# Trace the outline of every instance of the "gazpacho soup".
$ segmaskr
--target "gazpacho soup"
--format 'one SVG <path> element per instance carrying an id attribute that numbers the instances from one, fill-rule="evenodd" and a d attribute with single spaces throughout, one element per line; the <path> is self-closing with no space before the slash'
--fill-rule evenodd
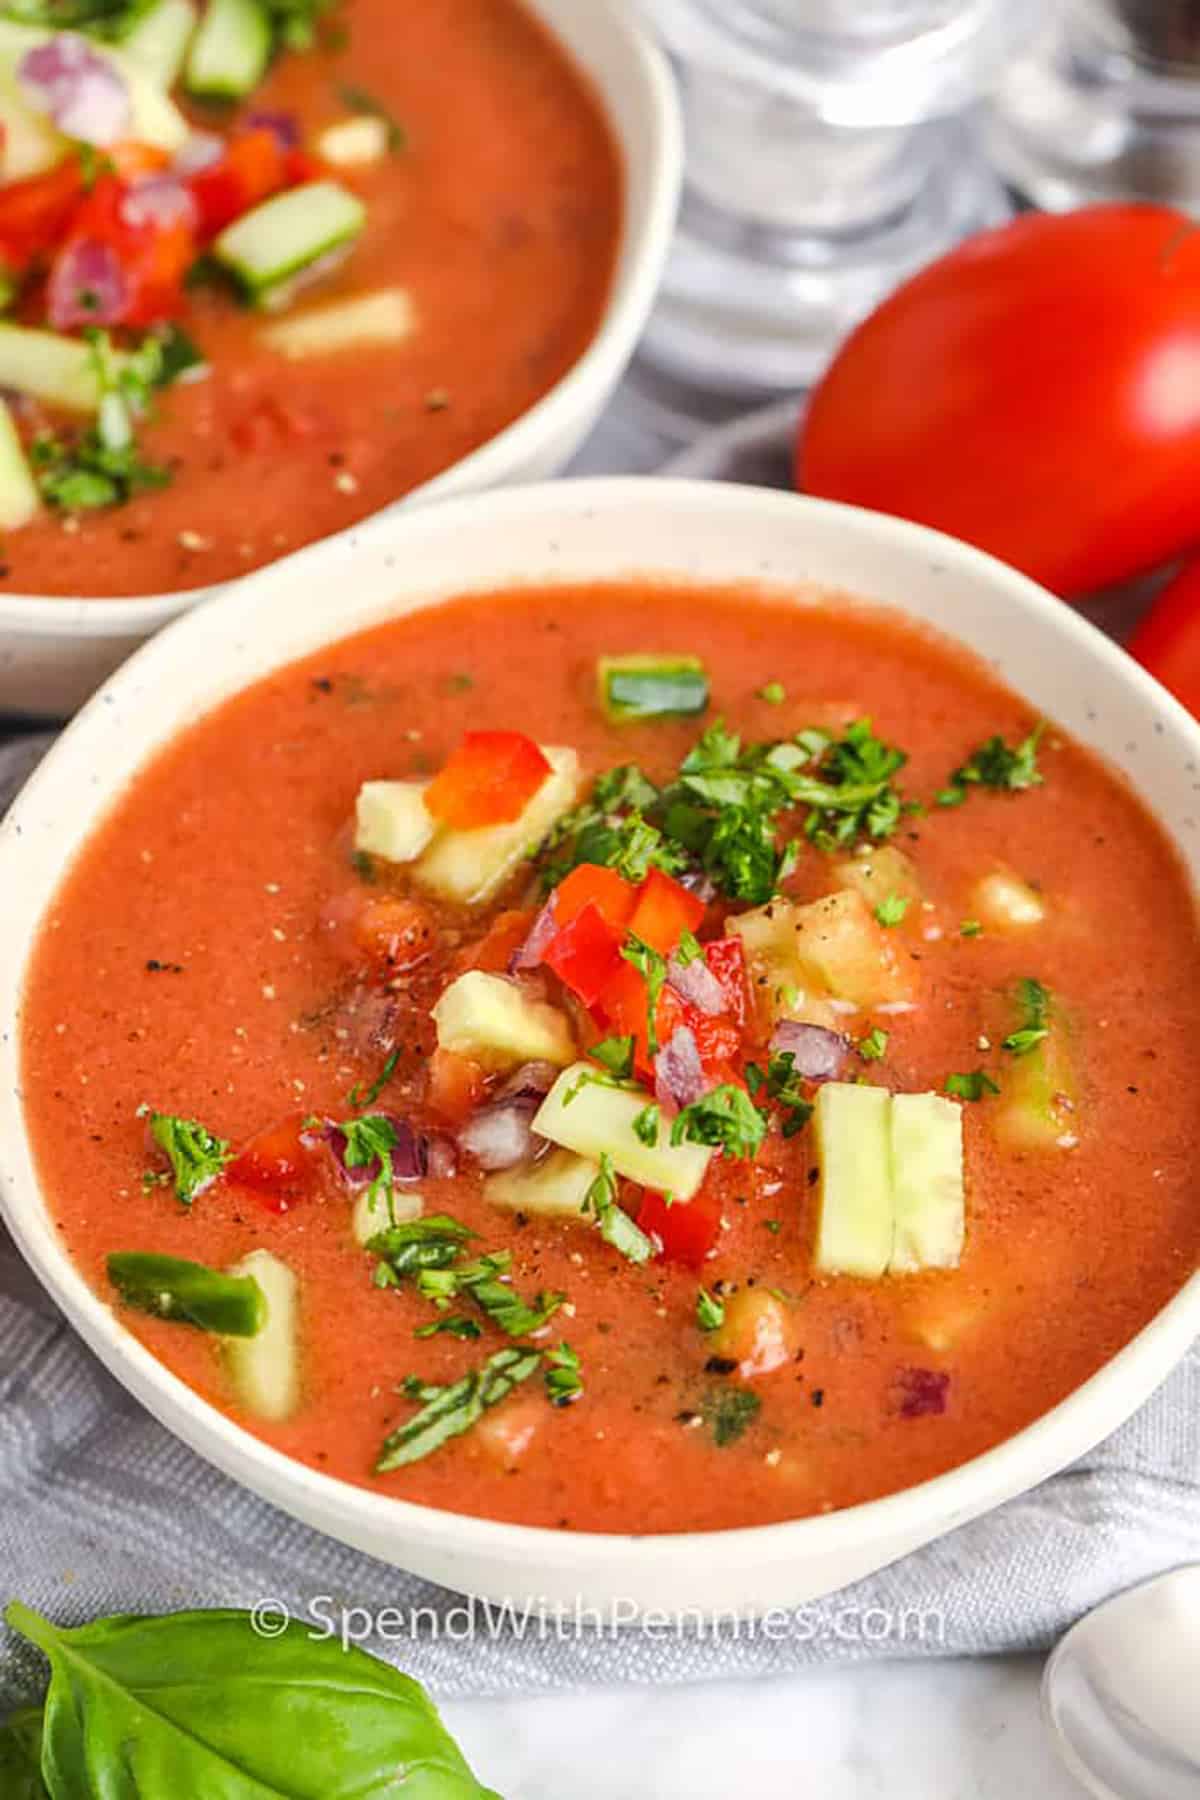
<path id="1" fill-rule="evenodd" d="M 541 398 L 583 354 L 603 318 L 621 228 L 622 174 L 617 146 L 586 79 L 516 0 L 0 0 L 0 592 L 114 597 L 182 590 L 234 577 L 374 512 L 479 447 Z"/>
<path id="2" fill-rule="evenodd" d="M 742 1526 L 843 1508 L 944 1472 L 1024 1427 L 1093 1373 L 1163 1306 L 1200 1261 L 1194 1087 L 1200 963 L 1194 896 L 1173 849 L 1126 784 L 946 639 L 844 597 L 685 587 L 660 580 L 471 595 L 416 611 L 269 676 L 193 725 L 146 767 L 81 850 L 48 911 L 29 977 L 22 1024 L 25 1103 L 42 1184 L 68 1252 L 134 1335 L 209 1402 L 294 1459 L 380 1493 L 466 1513 L 563 1528 L 660 1532 Z"/>

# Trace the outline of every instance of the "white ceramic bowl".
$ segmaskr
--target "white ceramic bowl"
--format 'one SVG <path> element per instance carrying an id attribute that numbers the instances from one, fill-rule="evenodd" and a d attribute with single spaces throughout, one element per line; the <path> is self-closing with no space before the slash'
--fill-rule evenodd
<path id="1" fill-rule="evenodd" d="M 497 1599 L 715 1610 L 797 1604 L 832 1591 L 1026 1489 L 1093 1446 L 1147 1398 L 1200 1330 L 1200 1274 L 1098 1375 L 1034 1425 L 972 1462 L 908 1491 L 826 1516 L 732 1532 L 643 1538 L 527 1528 L 438 1512 L 339 1482 L 274 1452 L 199 1399 L 129 1335 L 64 1254 L 43 1204 L 22 1123 L 17 1050 L 20 994 L 31 943 L 62 873 L 65 847 L 79 843 L 141 766 L 186 723 L 258 677 L 341 636 L 465 590 L 521 581 L 586 581 L 644 570 L 701 582 L 751 578 L 795 588 L 810 581 L 851 590 L 951 631 L 994 663 L 1006 680 L 1128 774 L 1200 876 L 1200 727 L 1134 663 L 1066 606 L 990 557 L 927 530 L 846 507 L 743 487 L 630 479 L 562 483 L 498 492 L 386 518 L 264 572 L 165 631 L 112 679 L 55 746 L 0 829 L 0 883 L 7 927 L 0 938 L 0 1195 L 5 1219 L 23 1253 L 68 1318 L 115 1375 L 182 1439 L 248 1487 L 329 1534 L 446 1585 Z M 336 622 L 326 601 L 339 593 Z"/>
<path id="2" fill-rule="evenodd" d="M 539 402 L 490 440 L 384 512 L 510 483 L 540 479 L 561 471 L 597 421 L 628 364 L 652 306 L 673 230 L 683 174 L 682 132 L 676 91 L 664 57 L 637 25 L 629 0 L 522 0 L 552 30 L 595 84 L 618 140 L 625 171 L 625 216 L 611 296 L 599 332 L 581 358 Z M 234 584 L 136 598 L 108 599 L 0 595 L 0 713 L 65 716 L 76 709 L 114 668 L 165 623 Z"/>

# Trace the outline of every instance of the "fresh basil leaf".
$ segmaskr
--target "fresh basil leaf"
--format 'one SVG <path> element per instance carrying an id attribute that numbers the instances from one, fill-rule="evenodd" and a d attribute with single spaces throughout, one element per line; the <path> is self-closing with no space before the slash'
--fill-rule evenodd
<path id="1" fill-rule="evenodd" d="M 531 1375 L 541 1365 L 541 1352 L 525 1348 L 507 1347 L 493 1354 L 482 1367 L 445 1387 L 417 1384 L 414 1390 L 406 1384 L 406 1392 L 425 1401 L 419 1412 L 386 1438 L 374 1469 L 381 1475 L 426 1457 L 451 1439 L 466 1432 L 488 1411 Z"/>
<path id="2" fill-rule="evenodd" d="M 43 1769 L 52 1800 L 389 1800 L 403 1788 L 404 1800 L 498 1800 L 476 1781 L 420 1684 L 353 1646 L 344 1650 L 336 1637 L 317 1639 L 297 1621 L 273 1638 L 259 1636 L 245 1612 L 220 1610 L 102 1620 L 73 1630 L 59 1629 L 16 1601 L 4 1615 L 9 1625 L 48 1655 L 52 1678 L 45 1708 Z"/>
<path id="3" fill-rule="evenodd" d="M 586 1194 L 581 1211 L 594 1215 L 602 1238 L 635 1265 L 642 1265 L 656 1255 L 655 1243 L 618 1203 L 618 1185 L 611 1157 L 608 1153 L 602 1153 L 599 1173 Z"/>
<path id="4" fill-rule="evenodd" d="M 41 1775 L 41 1753 L 43 1726 L 43 1715 L 41 1709 L 25 1709 L 9 1717 L 0 1728 L 0 1792 L 6 1800 L 48 1800 L 48 1792 Z"/>

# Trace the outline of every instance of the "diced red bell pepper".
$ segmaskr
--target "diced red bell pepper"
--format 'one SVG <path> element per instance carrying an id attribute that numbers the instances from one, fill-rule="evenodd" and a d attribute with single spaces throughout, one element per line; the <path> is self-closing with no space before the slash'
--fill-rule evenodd
<path id="1" fill-rule="evenodd" d="M 272 129 L 255 126 L 230 138 L 222 157 L 191 175 L 187 183 L 198 208 L 197 236 L 201 244 L 207 244 L 230 223 L 269 198 L 308 177 L 302 171 L 295 152 L 286 148 Z"/>
<path id="2" fill-rule="evenodd" d="M 259 397 L 230 427 L 230 436 L 237 449 L 253 454 L 273 453 L 317 436 L 325 427 L 315 411 L 277 395 L 266 394 Z"/>
<path id="3" fill-rule="evenodd" d="M 131 224 L 123 205 L 132 190 L 128 182 L 109 172 L 99 177 L 71 214 L 68 231 L 55 258 L 54 270 L 69 271 L 81 244 L 104 244 L 116 256 L 125 279 L 126 297 L 118 317 L 106 313 L 104 323 L 144 327 L 178 315 L 184 304 L 183 280 L 196 254 L 191 224 L 186 220 L 152 220 Z M 56 274 L 52 271 L 49 283 L 54 286 Z"/>
<path id="4" fill-rule="evenodd" d="M 0 187 L 0 262 L 7 273 L 22 273 L 39 257 L 49 252 L 60 242 L 70 217 L 84 195 L 84 175 L 79 157 L 72 156 L 49 172 Z"/>
<path id="5" fill-rule="evenodd" d="M 507 823 L 516 819 L 550 773 L 550 764 L 536 743 L 517 732 L 469 731 L 425 792 L 425 807 L 434 816 L 453 829 L 471 829 Z"/>
<path id="6" fill-rule="evenodd" d="M 720 1231 L 720 1206 L 716 1196 L 701 1189 L 690 1202 L 669 1202 L 659 1193 L 648 1192 L 644 1195 L 637 1217 L 637 1223 L 643 1231 L 659 1241 L 664 1258 L 695 1269 L 702 1265 L 716 1244 Z"/>
<path id="7" fill-rule="evenodd" d="M 229 1182 L 253 1190 L 266 1210 L 282 1215 L 313 1192 L 319 1180 L 319 1144 L 304 1142 L 304 1114 L 297 1113 L 254 1135 L 225 1170 L 225 1179 Z"/>
<path id="8" fill-rule="evenodd" d="M 642 941 L 667 957 L 676 949 L 684 931 L 695 931 L 702 920 L 706 909 L 704 901 L 659 869 L 651 869 L 641 887 L 628 929 Z"/>
<path id="9" fill-rule="evenodd" d="M 622 967 L 621 947 L 625 939 L 624 931 L 606 920 L 595 905 L 587 904 L 554 935 L 542 954 L 542 960 L 586 1006 L 594 1005 Z"/>
<path id="10" fill-rule="evenodd" d="M 739 1028 L 744 1028 L 750 1012 L 750 994 L 744 946 L 740 937 L 733 936 L 712 941 L 703 947 L 706 965 L 719 984 L 725 999 L 725 1012 L 735 1021 Z"/>
<path id="11" fill-rule="evenodd" d="M 586 906 L 592 906 L 608 924 L 618 927 L 627 927 L 637 905 L 639 890 L 612 869 L 584 863 L 571 870 L 554 891 L 553 906 L 555 922 L 561 926 L 571 922 Z"/>

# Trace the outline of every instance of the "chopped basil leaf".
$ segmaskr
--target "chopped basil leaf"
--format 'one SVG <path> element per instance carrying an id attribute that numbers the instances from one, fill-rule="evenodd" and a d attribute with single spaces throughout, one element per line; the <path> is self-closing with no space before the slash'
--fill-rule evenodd
<path id="1" fill-rule="evenodd" d="M 490 1320 L 510 1337 L 522 1337 L 541 1329 L 566 1300 L 563 1293 L 541 1292 L 531 1308 L 502 1277 L 511 1263 L 511 1252 L 501 1251 L 481 1257 L 474 1263 L 452 1267 L 427 1269 L 418 1275 L 417 1286 L 424 1297 L 433 1299 L 443 1308 L 451 1299 L 465 1294 L 475 1301 Z"/>
<path id="2" fill-rule="evenodd" d="M 446 1387 L 423 1385 L 413 1377 L 404 1386 L 410 1397 L 423 1400 L 421 1410 L 385 1439 L 374 1472 L 382 1474 L 424 1458 L 456 1436 L 468 1431 L 482 1416 L 536 1371 L 542 1361 L 539 1351 L 512 1346 L 494 1353 L 481 1367 Z"/>
<path id="3" fill-rule="evenodd" d="M 554 1407 L 562 1407 L 572 1404 L 582 1396 L 584 1388 L 581 1372 L 581 1363 L 578 1354 L 564 1341 L 556 1348 L 546 1352 L 543 1374 L 547 1398 Z"/>
<path id="4" fill-rule="evenodd" d="M 1050 993 L 1039 980 L 1024 977 L 1018 985 L 1018 1003 L 1022 1010 L 1023 1025 L 1003 1040 L 1002 1049 L 1019 1057 L 1028 1054 L 1049 1035 Z"/>
<path id="5" fill-rule="evenodd" d="M 420 1339 L 429 1338 L 441 1334 L 449 1335 L 462 1340 L 476 1340 L 482 1335 L 482 1328 L 477 1321 L 464 1315 L 445 1315 L 415 1329 L 414 1336 Z"/>
<path id="6" fill-rule="evenodd" d="M 757 697 L 770 704 L 775 705 L 782 704 L 786 698 L 786 690 L 779 681 L 771 681 L 757 691 Z"/>
<path id="7" fill-rule="evenodd" d="M 644 1146 L 653 1148 L 658 1144 L 660 1125 L 660 1108 L 656 1103 L 650 1103 L 632 1120 L 632 1128 L 635 1135 Z"/>
<path id="8" fill-rule="evenodd" d="M 983 927 L 980 921 L 973 919 L 961 921 L 960 928 L 960 935 L 965 938 L 972 938 L 982 935 Z"/>
<path id="9" fill-rule="evenodd" d="M 857 1044 L 858 1053 L 864 1061 L 881 1060 L 886 1053 L 889 1041 L 889 1033 L 875 1026 Z"/>
<path id="10" fill-rule="evenodd" d="M 386 1197 L 391 1212 L 394 1189 L 394 1167 L 391 1153 L 400 1140 L 392 1121 L 385 1114 L 368 1114 L 358 1118 L 343 1122 L 340 1128 L 345 1140 L 343 1159 L 347 1168 L 368 1168 L 378 1161 L 378 1172 L 371 1181 L 369 1191 L 372 1202 L 381 1195 Z"/>
<path id="11" fill-rule="evenodd" d="M 379 1285 L 393 1285 L 409 1275 L 424 1271 L 449 1269 L 458 1259 L 466 1242 L 477 1234 L 447 1215 L 430 1215 L 390 1226 L 370 1239 L 365 1247 L 379 1259 L 383 1275 L 376 1271 Z"/>
<path id="12" fill-rule="evenodd" d="M 767 1121 L 743 1089 L 732 1084 L 723 1084 L 680 1110 L 672 1124 L 671 1143 L 676 1146 L 687 1142 L 720 1147 L 724 1155 L 731 1158 L 752 1159 L 759 1151 L 766 1135 Z"/>
<path id="13" fill-rule="evenodd" d="M 722 1387 L 710 1390 L 701 1404 L 701 1416 L 711 1431 L 716 1447 L 725 1447 L 739 1439 L 761 1411 L 761 1401 L 758 1395 L 743 1388 Z"/>
<path id="14" fill-rule="evenodd" d="M 706 1333 L 716 1330 L 724 1323 L 725 1315 L 724 1303 L 702 1286 L 698 1291 L 696 1302 L 696 1318 L 699 1329 Z"/>
<path id="15" fill-rule="evenodd" d="M 590 1057 L 600 1063 L 612 1076 L 621 1081 L 628 1081 L 633 1073 L 635 1046 L 635 1040 L 632 1035 L 610 1037 L 602 1040 L 592 1046 L 588 1053 Z"/>
<path id="16" fill-rule="evenodd" d="M 393 1075 L 401 1053 L 397 1046 L 388 1056 L 378 1076 L 364 1091 L 359 1083 L 350 1089 L 347 1103 L 351 1106 L 360 1109 L 373 1105 Z M 393 1145 L 396 1136 L 393 1131 Z"/>
<path id="17" fill-rule="evenodd" d="M 1042 784 L 1044 779 L 1037 766 L 1038 751 L 1048 723 L 1043 720 L 1014 748 L 1007 745 L 998 734 L 983 742 L 951 776 L 949 785 L 937 795 L 938 805 L 950 807 L 962 804 L 971 786 L 981 786 L 997 791 L 1020 791 Z"/>
<path id="18" fill-rule="evenodd" d="M 945 1091 L 947 1095 L 972 1102 L 979 1101 L 989 1095 L 998 1095 L 1001 1090 L 997 1083 L 981 1069 L 966 1073 L 952 1073 L 946 1078 Z"/>
<path id="19" fill-rule="evenodd" d="M 875 917 L 881 926 L 888 927 L 897 925 L 904 919 L 911 905 L 909 898 L 894 893 L 886 896 L 875 909 Z"/>
<path id="20" fill-rule="evenodd" d="M 601 1156 L 599 1173 L 585 1196 L 582 1211 L 595 1216 L 601 1237 L 635 1265 L 643 1264 L 655 1255 L 655 1244 L 618 1204 L 616 1179 L 611 1157 L 606 1152 Z"/>
<path id="21" fill-rule="evenodd" d="M 150 1135 L 169 1161 L 176 1195 L 184 1205 L 190 1205 L 198 1194 L 221 1174 L 232 1158 L 229 1142 L 217 1136 L 196 1120 L 157 1112 L 146 1106 L 140 1106 L 137 1114 L 147 1119 Z M 149 1171 L 144 1179 L 150 1186 L 162 1178 Z"/>

